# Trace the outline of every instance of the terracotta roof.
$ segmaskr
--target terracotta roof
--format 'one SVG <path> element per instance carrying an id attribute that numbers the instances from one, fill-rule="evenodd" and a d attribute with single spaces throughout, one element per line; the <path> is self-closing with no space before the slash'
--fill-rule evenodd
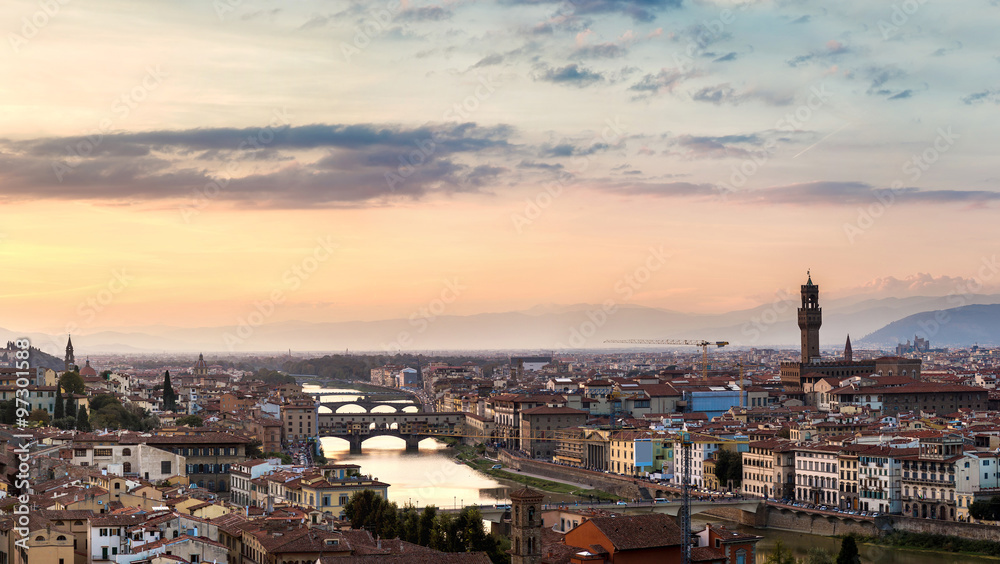
<path id="1" fill-rule="evenodd" d="M 682 541 L 682 532 L 671 516 L 660 514 L 646 514 L 640 515 L 613 517 L 602 517 L 594 518 L 588 521 L 607 537 L 617 551 L 636 550 L 641 549 L 680 545 Z"/>

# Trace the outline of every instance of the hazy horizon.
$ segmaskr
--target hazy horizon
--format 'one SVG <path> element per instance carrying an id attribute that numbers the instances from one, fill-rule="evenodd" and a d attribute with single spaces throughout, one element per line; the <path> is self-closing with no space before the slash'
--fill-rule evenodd
<path id="1" fill-rule="evenodd" d="M 996 138 L 1000 53 L 993 41 L 1000 11 L 923 2 L 911 14 L 863 1 L 742 2 L 735 0 L 552 0 L 359 2 L 354 0 L 138 3 L 104 0 L 83 3 L 10 0 L 0 12 L 0 28 L 7 31 L 0 100 L 6 118 L 0 148 L 1 327 L 11 331 L 84 334 L 127 327 L 232 327 L 259 317 L 261 324 L 407 320 L 531 310 L 542 304 L 637 305 L 691 314 L 718 315 L 794 300 L 810 268 L 824 300 L 1000 293 L 996 247 Z"/>

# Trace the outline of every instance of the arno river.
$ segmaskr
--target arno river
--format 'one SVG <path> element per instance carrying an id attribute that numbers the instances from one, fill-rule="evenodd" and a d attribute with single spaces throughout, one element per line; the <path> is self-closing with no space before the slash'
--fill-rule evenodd
<path id="1" fill-rule="evenodd" d="M 515 482 L 502 483 L 463 464 L 456 464 L 444 444 L 431 439 L 421 442 L 419 452 L 406 452 L 404 441 L 393 437 L 376 437 L 364 442 L 362 454 L 350 454 L 347 442 L 337 438 L 322 438 L 324 454 L 333 461 L 360 464 L 362 472 L 390 484 L 389 497 L 401 507 L 408 503 L 418 506 L 434 505 L 444 508 L 464 505 L 507 503 L 506 492 L 518 487 Z M 889 547 L 860 545 L 862 562 L 884 564 L 937 564 L 957 562 L 964 564 L 1000 564 L 1000 559 L 907 550 Z M 779 540 L 799 558 L 805 558 L 808 549 L 819 546 L 835 556 L 840 547 L 840 539 L 769 529 L 765 530 L 737 527 L 766 538 L 758 545 L 761 549 L 758 564 L 763 564 L 763 557 Z M 577 502 L 577 497 L 547 493 L 546 503 Z M 347 399 L 343 394 L 358 395 L 353 390 L 328 390 L 337 395 L 336 401 Z M 707 519 L 695 515 L 692 526 L 697 530 L 703 526 Z M 308 391 L 317 391 L 318 387 L 306 386 Z M 351 411 L 345 407 L 341 412 Z"/>

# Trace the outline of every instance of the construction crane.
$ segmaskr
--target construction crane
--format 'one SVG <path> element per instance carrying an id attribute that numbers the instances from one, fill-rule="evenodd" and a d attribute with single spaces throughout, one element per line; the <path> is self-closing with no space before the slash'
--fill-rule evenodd
<path id="1" fill-rule="evenodd" d="M 692 443 L 691 436 L 686 427 L 681 435 L 682 457 L 682 505 L 681 509 L 682 535 L 682 564 L 691 564 L 691 516 L 690 493 L 691 465 L 691 449 Z"/>
<path id="2" fill-rule="evenodd" d="M 684 340 L 662 339 L 623 339 L 619 340 L 606 340 L 605 343 L 629 344 L 652 345 L 679 345 L 698 346 L 702 347 L 703 353 L 702 379 L 707 380 L 708 364 L 708 347 L 713 346 L 720 348 L 730 344 L 726 341 L 716 341 L 712 342 L 703 340 Z"/>

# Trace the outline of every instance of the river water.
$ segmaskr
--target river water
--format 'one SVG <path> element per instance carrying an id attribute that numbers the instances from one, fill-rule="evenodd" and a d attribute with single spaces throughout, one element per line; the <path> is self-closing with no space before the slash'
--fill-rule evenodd
<path id="1" fill-rule="evenodd" d="M 393 437 L 375 437 L 364 442 L 361 454 L 351 454 L 346 440 L 325 436 L 321 440 L 325 456 L 334 461 L 359 464 L 362 472 L 390 484 L 389 498 L 400 506 L 409 503 L 419 507 L 434 505 L 441 508 L 461 507 L 465 505 L 509 503 L 508 492 L 520 487 L 516 482 L 495 480 L 463 464 L 456 464 L 447 446 L 433 439 L 422 440 L 418 452 L 406 452 L 404 440 Z M 1000 559 L 919 551 L 888 547 L 859 545 L 862 562 L 882 564 L 941 564 L 957 562 L 964 564 L 1000 564 Z M 779 539 L 797 558 L 804 559 L 811 547 L 820 547 L 835 557 L 840 547 L 840 539 L 793 532 L 728 525 L 735 528 L 765 537 L 760 543 L 757 564 L 763 564 L 767 554 Z M 361 395 L 353 390 L 322 390 L 331 392 L 332 397 L 324 396 L 324 401 L 340 401 Z M 547 493 L 545 503 L 576 502 L 578 497 Z M 691 527 L 699 531 L 709 520 L 695 514 Z M 339 412 L 364 411 L 346 406 Z M 306 391 L 318 391 L 318 387 L 305 385 Z"/>

